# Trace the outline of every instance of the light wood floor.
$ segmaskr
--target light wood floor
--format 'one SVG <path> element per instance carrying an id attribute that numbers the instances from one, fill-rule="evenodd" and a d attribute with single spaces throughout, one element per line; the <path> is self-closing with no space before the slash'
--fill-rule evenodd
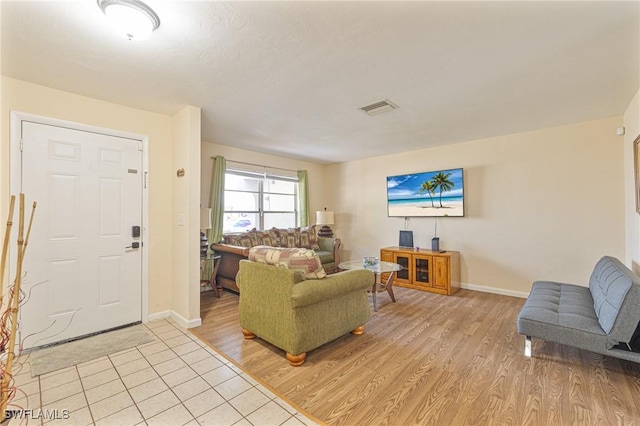
<path id="1" fill-rule="evenodd" d="M 290 367 L 282 351 L 259 339 L 243 340 L 237 316 L 238 296 L 225 291 L 219 300 L 208 291 L 202 295 L 202 326 L 193 330 L 244 368 L 317 418 L 334 425 L 640 425 L 640 365 L 533 338 L 533 359 L 523 357 L 524 337 L 516 333 L 516 317 L 524 299 L 463 290 L 450 297 L 394 287 L 397 303 L 391 303 L 385 293 L 378 294 L 379 312 L 373 314 L 362 336 L 347 335 L 308 353 L 306 363 L 300 367 Z"/>

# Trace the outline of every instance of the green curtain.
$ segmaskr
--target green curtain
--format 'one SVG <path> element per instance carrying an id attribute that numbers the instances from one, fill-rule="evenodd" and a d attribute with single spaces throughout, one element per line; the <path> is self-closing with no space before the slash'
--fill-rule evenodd
<path id="1" fill-rule="evenodd" d="M 306 170 L 298 170 L 297 174 L 299 185 L 300 212 L 300 226 L 303 227 L 309 226 L 309 216 L 310 212 L 309 203 L 309 196 L 308 175 Z"/>
<path id="2" fill-rule="evenodd" d="M 224 193 L 225 183 L 226 161 L 223 156 L 215 156 L 211 186 L 210 203 L 210 207 L 212 210 L 212 227 L 207 233 L 209 242 L 210 244 L 222 241 L 224 212 Z"/>

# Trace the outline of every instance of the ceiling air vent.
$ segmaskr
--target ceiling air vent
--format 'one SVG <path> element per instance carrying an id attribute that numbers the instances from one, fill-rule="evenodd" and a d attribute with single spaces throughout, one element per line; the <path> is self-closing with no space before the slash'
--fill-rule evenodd
<path id="1" fill-rule="evenodd" d="M 382 100 L 366 106 L 359 108 L 364 112 L 371 116 L 383 113 L 397 108 L 399 107 L 388 100 Z"/>

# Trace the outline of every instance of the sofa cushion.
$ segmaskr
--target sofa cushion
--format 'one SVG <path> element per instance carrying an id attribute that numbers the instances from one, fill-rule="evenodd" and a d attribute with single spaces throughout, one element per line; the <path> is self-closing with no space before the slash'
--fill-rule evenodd
<path id="1" fill-rule="evenodd" d="M 322 264 L 327 264 L 332 263 L 335 261 L 333 252 L 321 250 L 316 250 L 315 252 L 318 256 L 319 257 Z"/>
<path id="2" fill-rule="evenodd" d="M 537 281 L 533 283 L 531 292 L 519 314 L 519 318 L 525 318 L 531 321 L 550 324 L 563 327 L 576 329 L 602 335 L 602 330 L 593 309 L 593 301 L 587 288 L 576 285 L 543 281 Z"/>
<path id="3" fill-rule="evenodd" d="M 538 281 L 533 283 L 531 292 L 520 312 L 517 319 L 517 328 L 519 333 L 552 341 L 595 351 L 601 351 L 606 348 L 607 337 L 600 325 L 593 309 L 593 300 L 587 287 L 568 284 L 544 281 Z"/>
<path id="4" fill-rule="evenodd" d="M 617 259 L 612 257 L 605 258 L 618 268 L 618 270 L 630 280 L 632 284 L 623 301 L 614 324 L 608 336 L 608 347 L 610 348 L 616 345 L 620 342 L 630 342 L 640 321 L 640 309 L 637 308 L 640 306 L 640 278 Z"/>
<path id="5" fill-rule="evenodd" d="M 256 262 L 287 268 L 293 270 L 298 270 L 303 272 L 305 279 L 318 279 L 323 278 L 327 275 L 322 266 L 320 259 L 313 250 L 302 248 L 288 248 L 261 246 L 255 246 L 249 252 L 249 260 Z"/>
<path id="6" fill-rule="evenodd" d="M 225 243 L 237 246 L 245 247 L 249 248 L 253 246 L 251 239 L 247 233 L 240 234 L 232 234 L 222 235 Z"/>
<path id="7" fill-rule="evenodd" d="M 605 333 L 609 334 L 615 322 L 623 302 L 631 286 L 632 282 L 618 267 L 609 257 L 604 257 L 598 261 L 590 278 L 589 287 L 594 303 L 594 308 L 598 321 Z"/>

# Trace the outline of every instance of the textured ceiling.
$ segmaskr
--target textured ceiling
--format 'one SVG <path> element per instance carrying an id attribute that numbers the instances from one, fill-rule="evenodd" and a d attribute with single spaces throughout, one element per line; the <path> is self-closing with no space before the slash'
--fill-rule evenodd
<path id="1" fill-rule="evenodd" d="M 2 75 L 150 111 L 171 115 L 187 104 L 202 107 L 202 134 L 205 141 L 325 163 L 345 161 L 607 117 L 622 114 L 640 85 L 640 2 L 366 2 L 198 2 L 147 0 L 161 18 L 161 27 L 146 41 L 129 41 L 111 32 L 94 0 L 50 1 L 1 1 Z M 358 107 L 386 98 L 399 105 L 399 109 L 372 117 L 365 114 Z"/>

